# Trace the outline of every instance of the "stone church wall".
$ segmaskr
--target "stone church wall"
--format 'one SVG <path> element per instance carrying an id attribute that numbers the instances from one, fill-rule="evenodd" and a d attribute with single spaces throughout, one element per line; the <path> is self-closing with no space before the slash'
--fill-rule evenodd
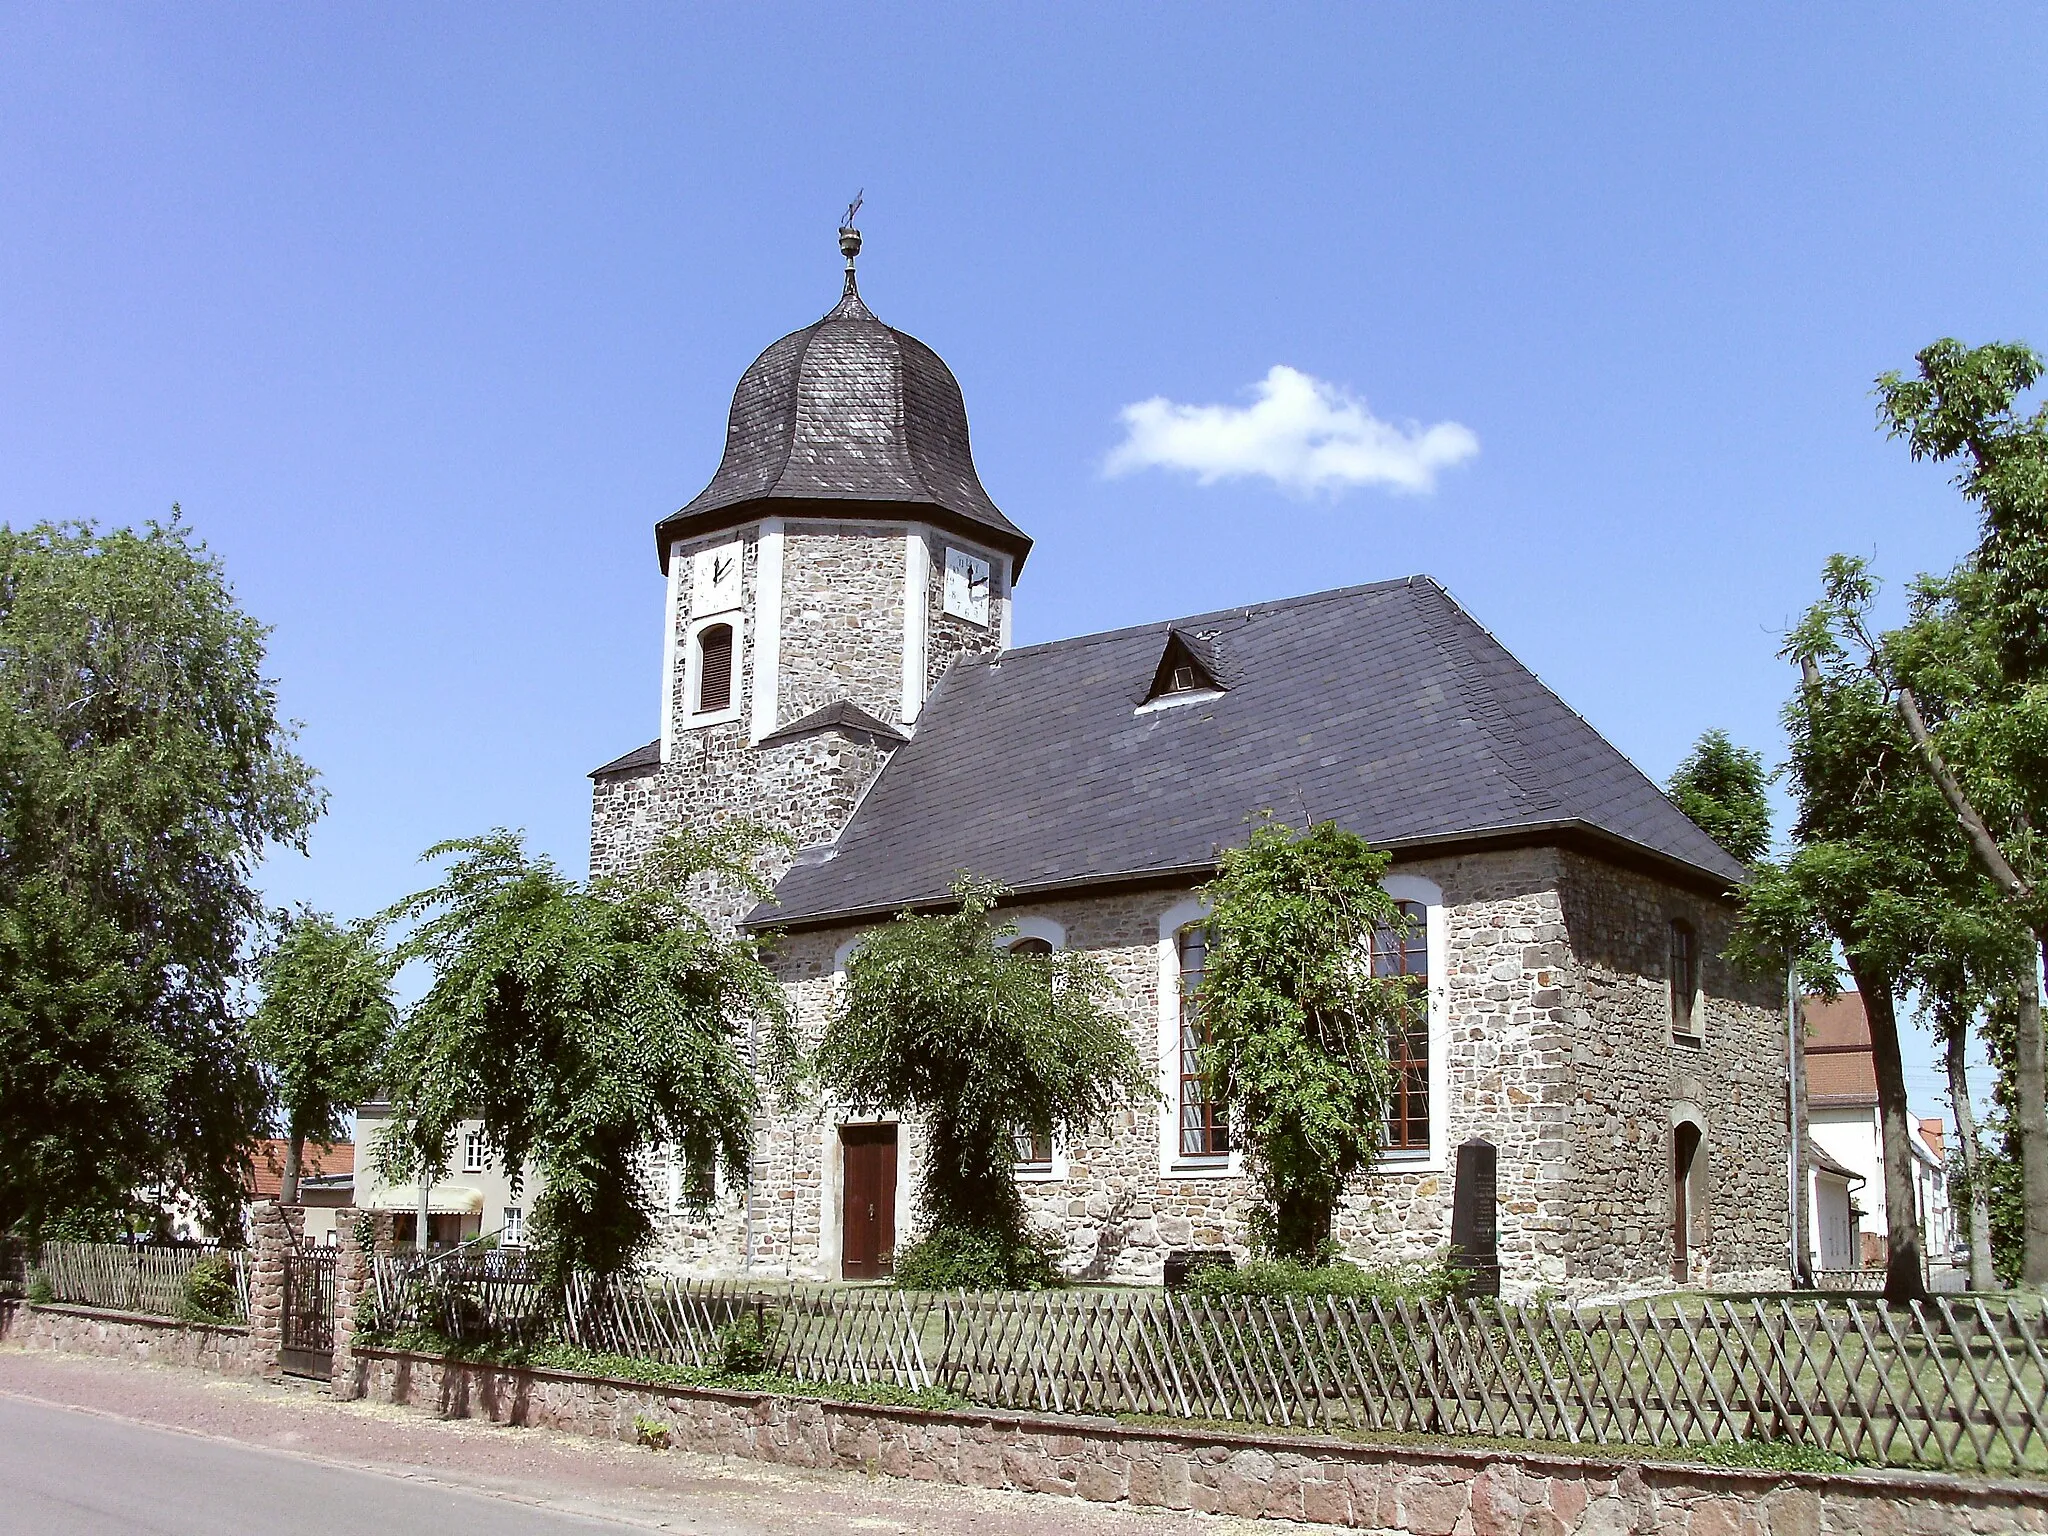
<path id="1" fill-rule="evenodd" d="M 1572 1094 L 1568 1150 L 1573 1276 L 1608 1289 L 1657 1289 L 1669 1284 L 1673 1270 L 1673 1121 L 1687 1115 L 1701 1124 L 1703 1171 L 1693 1184 L 1690 1281 L 1704 1286 L 1784 1285 L 1788 1278 L 1786 1043 L 1783 1005 L 1771 983 L 1742 977 L 1723 958 L 1734 916 L 1730 905 L 1576 855 L 1564 857 L 1562 888 L 1566 929 L 1575 967 L 1572 989 Z M 1690 921 L 1697 933 L 1705 1011 L 1701 1045 L 1672 1040 L 1668 984 L 1670 922 Z"/>
<path id="2" fill-rule="evenodd" d="M 1446 1152 L 1473 1135 L 1497 1145 L 1501 1260 L 1511 1293 L 1548 1287 L 1579 1295 L 1659 1286 L 1669 1272 L 1670 1128 L 1675 1094 L 1710 1096 L 1706 1206 L 1694 1227 L 1700 1283 L 1748 1283 L 1783 1276 L 1782 1109 L 1782 1031 L 1757 997 L 1714 958 L 1725 941 L 1726 909 L 1643 877 L 1555 850 L 1533 849 L 1404 862 L 1390 873 L 1430 880 L 1443 892 L 1445 974 L 1431 979 L 1444 1017 Z M 1109 1125 L 1061 1150 L 1060 1177 L 1021 1184 L 1033 1221 L 1056 1239 L 1068 1272 L 1094 1280 L 1155 1281 L 1170 1249 L 1245 1245 L 1250 1194 L 1240 1175 L 1161 1175 L 1163 1102 L 1118 1110 Z M 811 1109 L 766 1119 L 757 1147 L 752 1273 L 836 1279 L 834 1116 Z M 1162 889 L 1021 905 L 1003 915 L 1058 924 L 1069 948 L 1090 952 L 1107 968 L 1149 1078 L 1160 1081 L 1161 918 L 1193 891 Z M 1354 1185 L 1339 1209 L 1333 1233 L 1346 1254 L 1368 1263 L 1433 1259 L 1447 1245 L 1452 1178 L 1449 1157 L 1387 1162 Z M 1708 1001 L 1707 1047 L 1680 1058 L 1662 1011 L 1649 1028 L 1651 998 L 1661 1010 L 1667 921 L 1676 912 L 1700 926 Z M 849 927 L 794 934 L 778 941 L 774 959 L 806 1032 L 821 1030 L 834 996 L 837 953 L 861 930 Z M 665 1261 L 675 1269 L 732 1274 L 748 1244 L 737 1198 L 714 1228 L 673 1230 Z M 905 1193 L 898 1242 L 913 1236 L 917 1141 L 907 1126 L 899 1182 Z"/>
<path id="3" fill-rule="evenodd" d="M 799 524 L 788 527 L 783 538 L 783 579 L 777 727 L 847 698 L 881 721 L 896 724 L 902 719 L 902 667 L 906 562 L 903 526 Z"/>

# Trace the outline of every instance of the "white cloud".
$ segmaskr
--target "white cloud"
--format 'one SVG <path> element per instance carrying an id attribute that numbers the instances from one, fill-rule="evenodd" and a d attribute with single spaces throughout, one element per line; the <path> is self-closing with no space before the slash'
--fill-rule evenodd
<path id="1" fill-rule="evenodd" d="M 1250 389 L 1251 405 L 1184 405 L 1159 396 L 1124 407 L 1120 414 L 1128 436 L 1110 455 L 1105 468 L 1113 476 L 1151 467 L 1191 472 L 1202 485 L 1229 478 L 1262 476 L 1295 493 L 1311 493 L 1377 485 L 1415 494 L 1433 491 L 1437 473 L 1478 453 L 1477 435 L 1457 422 L 1395 423 L 1381 420 L 1350 391 L 1280 364 Z"/>

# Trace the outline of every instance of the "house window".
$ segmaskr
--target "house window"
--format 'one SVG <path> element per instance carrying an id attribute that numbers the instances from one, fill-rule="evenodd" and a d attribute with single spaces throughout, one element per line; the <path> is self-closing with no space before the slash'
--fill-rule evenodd
<path id="1" fill-rule="evenodd" d="M 1669 975 L 1671 1027 L 1673 1036 L 1696 1042 L 1701 1034 L 1700 1023 L 1697 936 L 1691 925 L 1683 920 L 1675 920 L 1670 924 Z"/>
<path id="2" fill-rule="evenodd" d="M 731 625 L 719 624 L 702 629 L 697 637 L 698 659 L 697 714 L 723 712 L 731 706 L 734 633 Z"/>
<path id="3" fill-rule="evenodd" d="M 504 1207 L 504 1217 L 501 1232 L 501 1240 L 505 1245 L 520 1246 L 524 1244 L 523 1227 L 523 1212 L 521 1207 Z"/>
<path id="4" fill-rule="evenodd" d="M 476 1173 L 486 1171 L 488 1164 L 488 1150 L 485 1137 L 481 1130 L 468 1132 L 464 1139 L 463 1172 Z"/>
<path id="5" fill-rule="evenodd" d="M 1015 1138 L 1015 1160 L 1021 1171 L 1032 1172 L 1050 1172 L 1054 1162 L 1052 1138 L 1048 1128 L 1018 1129 Z"/>
<path id="6" fill-rule="evenodd" d="M 1184 1157 L 1223 1156 L 1230 1151 L 1226 1105 L 1216 1097 L 1206 1076 L 1199 1067 L 1199 1051 L 1210 1037 L 1201 1017 L 1198 994 L 1206 962 L 1206 928 L 1200 923 L 1183 928 L 1176 938 L 1179 963 L 1179 1070 L 1180 1154 Z"/>
<path id="7" fill-rule="evenodd" d="M 1007 946 L 1008 953 L 1014 956 L 1033 957 L 1049 957 L 1055 952 L 1051 942 L 1041 937 L 1023 937 L 1015 940 Z"/>
<path id="8" fill-rule="evenodd" d="M 1394 1032 L 1387 1043 L 1391 1078 L 1385 1146 L 1390 1151 L 1428 1151 L 1430 1144 L 1429 1043 L 1427 1016 L 1428 959 L 1425 906 L 1415 901 L 1402 901 L 1395 903 L 1404 921 L 1401 925 L 1376 925 L 1371 939 L 1373 972 L 1376 977 L 1403 979 L 1418 1001 L 1406 1028 Z"/>

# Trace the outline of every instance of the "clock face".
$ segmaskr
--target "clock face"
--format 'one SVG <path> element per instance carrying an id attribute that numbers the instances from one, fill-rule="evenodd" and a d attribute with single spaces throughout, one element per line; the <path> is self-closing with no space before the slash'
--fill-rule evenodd
<path id="1" fill-rule="evenodd" d="M 986 626 L 989 621 L 989 602 L 991 590 L 990 562 L 964 551 L 948 548 L 946 555 L 943 611 L 978 625 Z"/>
<path id="2" fill-rule="evenodd" d="M 697 553 L 693 560 L 691 612 L 699 616 L 737 608 L 741 605 L 743 545 L 738 541 Z"/>

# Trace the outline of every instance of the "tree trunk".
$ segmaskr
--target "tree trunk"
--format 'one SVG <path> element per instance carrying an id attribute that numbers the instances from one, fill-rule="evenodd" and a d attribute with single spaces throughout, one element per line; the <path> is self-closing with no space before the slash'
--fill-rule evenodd
<path id="1" fill-rule="evenodd" d="M 1788 1008 L 1788 1021 L 1793 1034 L 1790 1055 L 1791 1134 L 1793 1139 L 1795 1254 L 1793 1284 L 1796 1289 L 1812 1289 L 1815 1285 L 1815 1256 L 1811 1247 L 1812 1219 L 1806 1145 L 1811 1126 L 1807 1080 L 1803 1000 L 1798 999 L 1792 978 L 1788 976 L 1788 992 L 1793 996 Z"/>
<path id="2" fill-rule="evenodd" d="M 287 1137 L 279 1201 L 283 1206 L 296 1206 L 300 1204 L 299 1189 L 304 1137 L 298 1134 L 293 1134 Z"/>
<path id="3" fill-rule="evenodd" d="M 1869 1025 L 1877 1086 L 1882 1143 L 1881 1158 L 1887 1225 L 1887 1275 L 1884 1295 L 1888 1302 L 1902 1303 L 1927 1296 L 1916 1210 L 1907 1095 L 1896 1022 L 1895 1003 L 1888 981 L 1866 976 L 1851 965 Z"/>
<path id="4" fill-rule="evenodd" d="M 1989 1192 L 1984 1183 L 1978 1128 L 1969 1094 L 1966 1066 L 1967 1034 L 1959 1017 L 1943 1046 L 1952 1104 L 1956 1117 L 1960 1151 L 1969 1192 L 1967 1227 L 1969 1251 L 1969 1287 L 1975 1293 L 1998 1289 L 1992 1264 L 1989 1205 Z"/>
<path id="5" fill-rule="evenodd" d="M 2021 1271 L 2021 1288 L 2037 1292 L 2048 1291 L 2048 1092 L 2048 1063 L 2044 1063 L 2044 1034 L 2038 977 L 2028 975 L 2020 989 L 2015 1057 L 2014 1120 L 2019 1143 L 2024 1205 L 2024 1243 Z M 2043 942 L 2043 954 L 2048 957 L 2048 939 Z"/>
<path id="6" fill-rule="evenodd" d="M 1275 1201 L 1275 1249 L 1280 1257 L 1294 1259 L 1304 1264 L 1313 1264 L 1318 1261 L 1331 1234 L 1333 1213 L 1330 1201 L 1312 1195 L 1295 1192 L 1282 1192 Z"/>

